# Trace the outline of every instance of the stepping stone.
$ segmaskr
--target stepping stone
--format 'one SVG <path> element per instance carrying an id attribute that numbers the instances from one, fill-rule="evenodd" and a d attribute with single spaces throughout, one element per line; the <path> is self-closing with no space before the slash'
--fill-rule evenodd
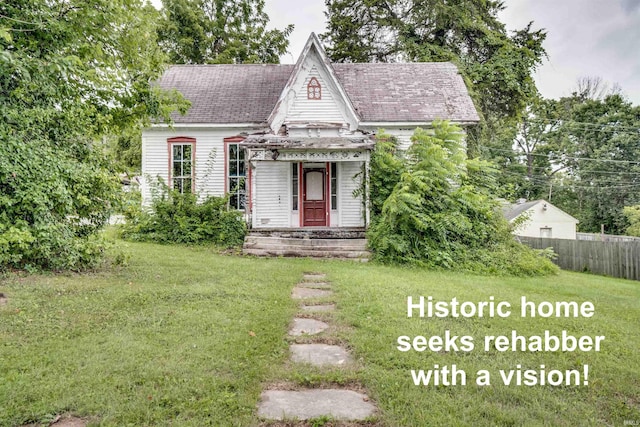
<path id="1" fill-rule="evenodd" d="M 318 289 L 308 288 L 294 287 L 292 294 L 292 298 L 297 299 L 307 299 L 325 297 L 333 295 L 332 291 Z"/>
<path id="2" fill-rule="evenodd" d="M 309 363 L 316 366 L 343 366 L 351 361 L 351 359 L 348 353 L 344 348 L 335 345 L 315 344 L 293 344 L 290 346 L 291 356 L 291 360 L 298 363 Z"/>
<path id="3" fill-rule="evenodd" d="M 277 390 L 269 390 L 262 392 L 261 401 L 258 408 L 258 417 L 275 420 L 294 419 L 305 420 L 325 416 L 329 416 L 339 420 L 364 420 L 374 414 L 376 407 L 369 402 L 367 396 L 350 390 L 327 389 L 289 391 Z"/>
<path id="4" fill-rule="evenodd" d="M 327 329 L 329 325 L 323 322 L 314 319 L 302 318 L 294 318 L 293 328 L 289 331 L 289 335 L 295 336 L 308 335 L 314 335 L 319 333 Z"/>
<path id="5" fill-rule="evenodd" d="M 331 284 L 326 282 L 302 282 L 297 285 L 297 286 L 307 288 L 330 289 L 331 288 Z"/>
<path id="6" fill-rule="evenodd" d="M 322 280 L 326 278 L 326 274 L 320 273 L 309 273 L 303 275 L 303 279 L 306 280 L 312 281 L 315 280 Z"/>
<path id="7" fill-rule="evenodd" d="M 335 309 L 335 304 L 326 304 L 322 305 L 306 305 L 302 306 L 302 310 L 304 311 L 313 312 L 323 312 L 334 311 Z"/>

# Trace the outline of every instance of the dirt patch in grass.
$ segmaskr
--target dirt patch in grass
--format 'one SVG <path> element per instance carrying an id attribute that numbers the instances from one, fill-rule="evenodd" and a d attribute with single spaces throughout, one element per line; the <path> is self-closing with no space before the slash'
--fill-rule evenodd
<path id="1" fill-rule="evenodd" d="M 8 300 L 7 296 L 3 293 L 0 293 L 0 306 L 5 305 L 7 304 Z"/>
<path id="2" fill-rule="evenodd" d="M 65 415 L 67 416 L 60 417 L 59 420 L 54 422 L 49 425 L 59 427 L 86 427 L 87 423 L 86 421 L 80 418 L 69 415 Z"/>
<path id="3" fill-rule="evenodd" d="M 35 423 L 22 426 L 23 427 L 41 427 L 45 426 L 56 427 L 86 427 L 87 421 L 84 419 L 74 416 L 70 414 L 65 414 L 56 416 L 51 422 L 47 423 Z"/>

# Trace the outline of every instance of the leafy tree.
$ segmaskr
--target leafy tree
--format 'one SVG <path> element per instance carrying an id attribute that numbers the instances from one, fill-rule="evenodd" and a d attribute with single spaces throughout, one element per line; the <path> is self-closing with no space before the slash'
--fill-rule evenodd
<path id="1" fill-rule="evenodd" d="M 501 182 L 519 183 L 517 197 L 553 199 L 554 203 L 579 219 L 581 231 L 599 232 L 602 224 L 608 233 L 623 233 L 628 224 L 622 212 L 623 207 L 637 203 L 640 196 L 640 165 L 637 161 L 640 151 L 640 107 L 633 107 L 615 88 L 607 93 L 598 78 L 582 79 L 578 83 L 577 89 L 571 96 L 557 100 L 539 100 L 529 106 L 513 139 L 515 146 L 515 165 L 503 166 Z M 507 147 L 493 152 L 508 152 Z"/>
<path id="2" fill-rule="evenodd" d="M 484 118 L 484 128 L 472 131 L 468 142 L 477 146 L 482 138 L 486 143 L 509 119 L 516 120 L 524 109 L 528 100 L 537 94 L 532 73 L 545 54 L 542 44 L 546 34 L 541 30 L 533 31 L 530 25 L 509 35 L 498 18 L 498 13 L 505 8 L 503 1 L 489 0 L 326 0 L 328 25 L 328 30 L 322 38 L 330 44 L 327 51 L 332 60 L 342 62 L 451 61 L 458 65 Z"/>
<path id="3" fill-rule="evenodd" d="M 623 208 L 623 213 L 626 218 L 629 225 L 627 229 L 625 234 L 632 236 L 640 237 L 640 205 L 635 205 L 633 206 L 627 206 Z"/>
<path id="4" fill-rule="evenodd" d="M 279 56 L 285 53 L 289 43 L 287 38 L 294 28 L 292 24 L 281 30 L 275 29 L 267 30 L 268 16 L 264 11 L 264 0 L 163 0 L 162 20 L 158 28 L 158 35 L 162 49 L 168 54 L 171 62 L 179 64 L 234 63 L 279 63 Z"/>
<path id="5" fill-rule="evenodd" d="M 406 154 L 406 160 L 398 180 L 383 205 L 381 213 L 374 218 L 367 236 L 376 258 L 382 261 L 415 264 L 438 268 L 466 270 L 489 273 L 528 274 L 548 273 L 555 270 L 548 260 L 539 257 L 531 250 L 515 242 L 507 222 L 503 217 L 494 194 L 496 185 L 495 172 L 487 162 L 477 159 L 467 159 L 461 129 L 446 122 L 436 122 L 432 132 L 417 129 L 412 139 L 413 144 Z M 372 169 L 371 186 L 375 188 L 378 175 Z"/>
<path id="6" fill-rule="evenodd" d="M 405 170 L 405 163 L 397 149 L 397 139 L 381 130 L 376 136 L 376 141 L 375 148 L 371 154 L 370 165 L 369 194 L 370 192 L 370 211 L 372 216 L 376 217 L 382 214 L 383 207 L 385 202 L 388 198 Z"/>
<path id="7" fill-rule="evenodd" d="M 137 0 L 9 0 L 0 3 L 0 154 L 0 267 L 80 268 L 96 261 L 103 249 L 95 235 L 118 202 L 118 182 L 105 157 L 101 141 L 103 135 L 148 123 L 150 115 L 168 117 L 169 111 L 182 104 L 177 94 L 162 93 L 148 83 L 162 72 L 163 56 L 156 43 L 154 9 Z"/>
<path id="8" fill-rule="evenodd" d="M 562 163 L 566 168 L 566 174 L 572 177 L 575 188 L 575 196 L 580 198 L 581 209 L 577 214 L 582 231 L 598 232 L 603 224 L 607 233 L 614 234 L 622 234 L 628 225 L 623 213 L 623 208 L 640 202 L 640 125 L 640 106 L 634 106 L 617 93 L 601 99 L 573 100 L 568 115 L 559 130 L 565 139 Z"/>

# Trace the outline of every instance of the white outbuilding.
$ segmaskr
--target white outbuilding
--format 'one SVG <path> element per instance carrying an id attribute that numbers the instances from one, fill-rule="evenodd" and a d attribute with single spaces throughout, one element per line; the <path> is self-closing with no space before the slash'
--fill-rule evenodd
<path id="1" fill-rule="evenodd" d="M 522 200 L 515 204 L 506 206 L 503 210 L 503 214 L 510 223 L 521 222 L 514 231 L 515 234 L 520 236 L 565 239 L 576 240 L 576 227 L 579 221 L 574 217 L 543 199 L 527 202 Z"/>

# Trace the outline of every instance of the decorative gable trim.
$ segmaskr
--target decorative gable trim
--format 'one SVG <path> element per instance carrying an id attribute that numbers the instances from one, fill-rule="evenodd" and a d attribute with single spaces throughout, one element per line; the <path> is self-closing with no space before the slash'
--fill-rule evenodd
<path id="1" fill-rule="evenodd" d="M 303 86 L 313 65 L 320 67 L 319 72 L 324 78 L 327 87 L 322 88 L 323 91 L 331 89 L 337 95 L 334 100 L 342 111 L 347 121 L 347 125 L 350 131 L 356 131 L 359 124 L 360 118 L 346 92 L 339 81 L 331 64 L 315 33 L 312 33 L 309 38 L 275 106 L 268 119 L 268 123 L 271 129 L 274 133 L 278 133 L 286 118 L 289 110 L 294 103 L 296 96 L 296 91 Z M 319 61 L 312 61 L 312 55 L 316 55 Z"/>

